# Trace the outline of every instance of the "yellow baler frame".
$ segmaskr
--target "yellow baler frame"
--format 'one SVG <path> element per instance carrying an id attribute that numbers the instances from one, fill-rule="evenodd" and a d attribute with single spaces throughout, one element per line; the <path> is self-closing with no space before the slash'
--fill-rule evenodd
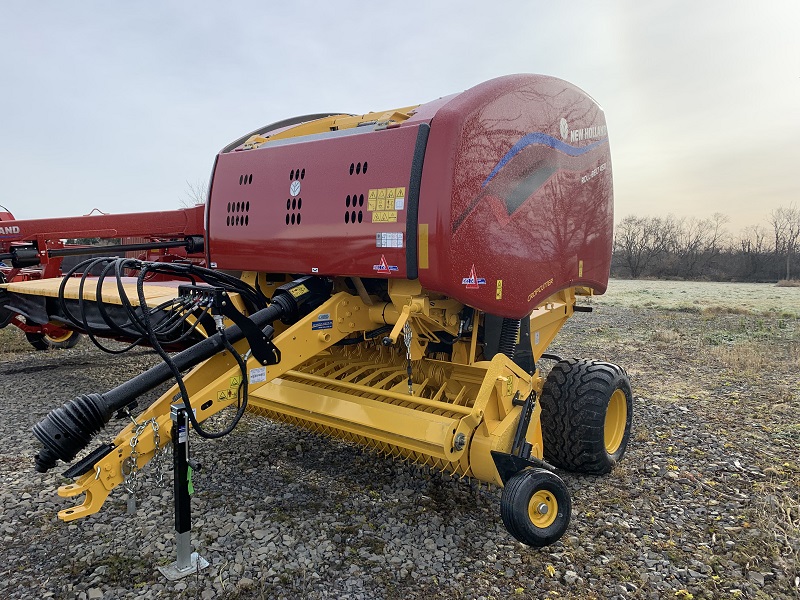
<path id="1" fill-rule="evenodd" d="M 246 361 L 249 375 L 249 411 L 366 445 L 389 455 L 409 459 L 457 475 L 502 485 L 491 451 L 509 453 L 522 409 L 514 399 L 540 393 L 545 382 L 537 369 L 532 376 L 500 352 L 490 360 L 482 360 L 477 341 L 477 318 L 472 332 L 454 346 L 453 361 L 443 361 L 423 355 L 434 328 L 456 333 L 458 320 L 453 318 L 464 306 L 421 289 L 418 282 L 400 281 L 390 283 L 388 304 L 376 298 L 340 291 L 304 318 L 277 334 L 274 340 L 282 355 L 280 363 L 264 367 L 251 357 Z M 132 423 L 114 438 L 114 450 L 98 461 L 93 470 L 57 490 L 62 497 L 86 496 L 81 505 L 59 511 L 59 518 L 68 522 L 98 512 L 111 491 L 125 480 L 125 465 L 129 463 L 137 424 Z M 190 371 L 183 379 L 198 422 L 204 421 L 237 401 L 241 374 L 236 360 L 226 351 L 213 356 Z M 550 297 L 531 314 L 531 344 L 536 362 L 574 309 L 575 291 L 567 288 Z M 417 343 L 412 345 L 413 394 L 408 393 L 404 344 L 384 346 L 378 340 L 340 348 L 335 345 L 348 336 L 362 335 L 380 325 L 394 325 L 389 340 L 395 343 L 406 321 Z M 139 424 L 151 419 L 157 422 L 162 449 L 171 439 L 170 409 L 179 390 L 174 385 L 136 419 Z M 142 468 L 157 452 L 152 428 L 144 428 L 136 438 L 136 468 Z M 534 458 L 544 456 L 537 402 L 526 433 Z M 332 314 L 333 329 L 315 331 L 311 325 L 320 313 Z M 246 356 L 248 344 L 244 339 L 235 345 L 236 351 Z M 262 275 L 244 274 L 243 279 L 258 279 Z"/>

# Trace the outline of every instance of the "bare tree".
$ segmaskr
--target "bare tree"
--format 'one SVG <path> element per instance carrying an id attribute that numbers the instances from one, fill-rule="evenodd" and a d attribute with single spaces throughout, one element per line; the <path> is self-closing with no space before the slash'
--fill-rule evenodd
<path id="1" fill-rule="evenodd" d="M 617 228 L 614 243 L 614 248 L 630 272 L 631 278 L 639 278 L 654 261 L 668 250 L 671 217 L 664 219 L 656 217 L 639 217 L 631 215 L 622 220 Z"/>
<path id="2" fill-rule="evenodd" d="M 749 279 L 758 277 L 765 267 L 765 258 L 768 251 L 767 246 L 767 239 L 769 232 L 763 227 L 759 225 L 752 225 L 743 229 L 736 245 L 738 251 L 741 255 L 744 263 L 742 271 L 745 277 Z"/>
<path id="3" fill-rule="evenodd" d="M 773 210 L 770 214 L 769 222 L 773 229 L 774 238 L 775 242 L 774 249 L 776 255 L 785 255 L 785 272 L 787 280 L 791 279 L 791 266 L 793 254 L 796 254 L 800 245 L 800 209 L 792 203 L 787 207 L 780 207 Z"/>
<path id="4" fill-rule="evenodd" d="M 715 213 L 711 218 L 705 219 L 690 218 L 681 220 L 676 241 L 675 252 L 679 260 L 679 270 L 681 275 L 689 278 L 702 275 L 705 268 L 719 254 L 727 234 L 724 225 L 728 222 L 728 217 L 721 213 Z"/>
<path id="5" fill-rule="evenodd" d="M 180 201 L 180 205 L 184 208 L 190 208 L 198 205 L 205 204 L 208 196 L 208 184 L 202 181 L 197 181 L 193 184 L 187 180 L 187 189 L 184 196 Z"/>

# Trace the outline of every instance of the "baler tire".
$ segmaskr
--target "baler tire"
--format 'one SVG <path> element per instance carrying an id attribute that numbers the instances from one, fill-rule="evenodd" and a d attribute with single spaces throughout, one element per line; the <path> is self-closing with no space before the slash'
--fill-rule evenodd
<path id="1" fill-rule="evenodd" d="M 61 350 L 73 348 L 80 340 L 82 335 L 74 331 L 69 331 L 67 335 L 57 338 L 51 337 L 44 333 L 26 333 L 25 335 L 28 342 L 37 350 L 44 351 L 52 348 Z"/>
<path id="2" fill-rule="evenodd" d="M 544 458 L 557 467 L 580 473 L 598 475 L 609 473 L 624 455 L 630 438 L 633 410 L 631 385 L 627 374 L 622 368 L 611 363 L 584 359 L 569 359 L 558 362 L 549 373 L 544 385 L 541 398 L 541 424 L 544 447 Z"/>
<path id="3" fill-rule="evenodd" d="M 542 547 L 552 544 L 562 537 L 569 524 L 572 504 L 569 492 L 563 480 L 553 473 L 544 469 L 528 468 L 516 474 L 506 484 L 501 495 L 501 517 L 506 528 L 513 537 L 522 543 L 532 547 Z M 539 510 L 539 506 L 546 507 L 544 513 Z"/>

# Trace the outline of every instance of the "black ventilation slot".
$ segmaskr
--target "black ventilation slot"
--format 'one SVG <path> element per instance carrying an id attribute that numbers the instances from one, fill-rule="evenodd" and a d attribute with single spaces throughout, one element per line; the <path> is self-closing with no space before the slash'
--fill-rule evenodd
<path id="1" fill-rule="evenodd" d="M 303 205 L 303 197 L 287 198 L 286 208 L 287 212 L 285 219 L 286 225 L 297 225 L 301 224 L 302 217 L 301 216 L 301 212 Z"/>
<path id="2" fill-rule="evenodd" d="M 249 216 L 250 202 L 248 201 L 243 202 L 239 201 L 235 202 L 227 202 L 227 210 L 226 225 L 234 227 L 245 226 L 249 226 Z"/>
<path id="3" fill-rule="evenodd" d="M 354 209 L 363 207 L 364 203 L 364 195 L 362 194 L 347 195 L 345 202 L 346 208 L 344 215 L 344 220 L 346 224 L 362 223 L 363 219 L 363 210 L 352 210 Z"/>
<path id="4" fill-rule="evenodd" d="M 240 175 L 239 180 L 239 185 L 248 185 L 252 184 L 253 179 L 253 175 L 251 174 L 243 174 L 245 175 Z"/>
<path id="5" fill-rule="evenodd" d="M 349 171 L 350 175 L 366 174 L 368 169 L 368 162 L 364 161 L 362 164 L 361 162 L 355 163 L 351 163 L 349 167 Z"/>

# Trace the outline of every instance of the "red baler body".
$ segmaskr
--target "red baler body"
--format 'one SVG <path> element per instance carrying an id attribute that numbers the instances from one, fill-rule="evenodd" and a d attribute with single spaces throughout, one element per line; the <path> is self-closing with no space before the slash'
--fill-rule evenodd
<path id="1" fill-rule="evenodd" d="M 267 142 L 260 147 L 244 151 L 241 146 L 217 157 L 207 211 L 207 248 L 211 265 L 223 269 L 370 278 L 418 278 L 424 287 L 498 316 L 521 318 L 557 290 L 582 285 L 602 294 L 606 289 L 610 264 L 613 226 L 613 199 L 610 154 L 603 111 L 592 98 L 571 84 L 546 76 L 516 75 L 492 80 L 461 93 L 419 106 L 409 119 L 383 127 L 368 126 Z"/>

